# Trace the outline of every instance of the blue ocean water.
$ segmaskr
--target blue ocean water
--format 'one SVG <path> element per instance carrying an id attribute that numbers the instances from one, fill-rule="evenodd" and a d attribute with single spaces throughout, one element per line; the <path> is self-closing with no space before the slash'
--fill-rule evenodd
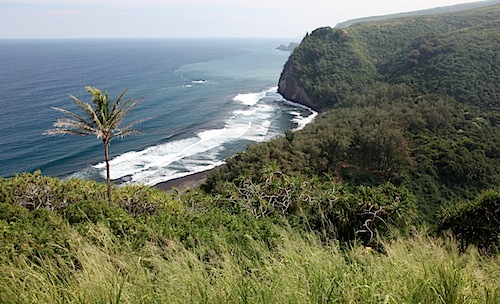
<path id="1" fill-rule="evenodd" d="M 154 117 L 138 127 L 147 134 L 113 140 L 110 147 L 112 179 L 117 183 L 142 183 L 150 185 L 213 168 L 252 142 L 262 142 L 281 134 L 288 129 L 300 128 L 317 114 L 304 107 L 287 102 L 276 92 L 278 79 L 289 53 L 276 51 L 275 46 L 289 42 L 277 39 L 99 39 L 95 40 L 0 40 L 0 175 L 7 178 L 18 172 L 41 170 L 43 174 L 61 177 L 77 177 L 101 180 L 105 177 L 102 143 L 94 137 L 61 136 L 57 137 L 42 135 L 61 114 L 50 108 L 54 106 L 77 111 L 69 97 L 69 93 L 85 101 L 89 99 L 84 87 L 90 85 L 106 90 L 113 99 L 128 87 L 127 98 L 145 99 L 131 112 L 124 123 L 145 117 Z"/>

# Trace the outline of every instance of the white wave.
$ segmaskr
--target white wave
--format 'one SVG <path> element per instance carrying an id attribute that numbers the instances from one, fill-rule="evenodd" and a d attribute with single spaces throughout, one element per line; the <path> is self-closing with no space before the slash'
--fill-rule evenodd
<path id="1" fill-rule="evenodd" d="M 235 116 L 237 115 L 250 116 L 256 113 L 258 109 L 254 108 L 251 108 L 247 110 L 238 110 L 233 112 L 233 113 Z"/>
<path id="2" fill-rule="evenodd" d="M 258 101 L 265 97 L 267 93 L 267 91 L 262 91 L 264 92 L 255 93 L 251 93 L 239 94 L 235 97 L 232 100 L 240 102 L 245 105 L 252 106 L 257 105 Z"/>
<path id="3" fill-rule="evenodd" d="M 306 110 L 311 114 L 309 115 L 304 117 L 301 112 L 295 111 L 293 110 L 289 112 L 289 114 L 295 117 L 291 120 L 298 126 L 292 130 L 295 131 L 303 129 L 306 125 L 312 123 L 319 113 L 304 105 L 286 100 L 287 99 L 283 99 L 285 103 L 286 103 L 296 108 L 301 108 Z"/>
<path id="4" fill-rule="evenodd" d="M 143 179 L 148 181 L 144 183 L 149 186 L 153 186 L 162 182 L 183 177 L 188 176 L 194 173 L 210 170 L 225 163 L 224 161 L 219 161 L 209 165 L 195 166 L 188 167 L 189 171 L 180 172 L 173 170 L 166 170 L 161 173 L 154 175 L 149 175 Z"/>
<path id="5" fill-rule="evenodd" d="M 298 113 L 298 115 L 294 115 L 297 112 L 294 112 L 289 113 L 295 116 L 292 120 L 292 121 L 298 126 L 292 130 L 295 131 L 303 129 L 306 125 L 307 125 L 314 121 L 314 120 L 318 114 L 317 112 L 312 112 L 311 115 L 305 117 Z"/>
<path id="6" fill-rule="evenodd" d="M 170 142 L 148 148 L 139 152 L 133 151 L 125 153 L 114 158 L 110 161 L 111 171 L 111 179 L 115 180 L 120 179 L 126 180 L 126 183 L 138 183 L 150 185 L 202 171 L 210 169 L 223 163 L 218 154 L 224 149 L 223 145 L 233 141 L 243 139 L 257 141 L 261 141 L 262 136 L 268 131 L 266 125 L 254 127 L 251 123 L 237 123 L 231 122 L 221 129 L 215 129 L 199 132 L 196 137 Z M 105 178 L 105 163 L 103 162 L 94 166 L 95 169 L 100 169 L 100 175 Z"/>
<path id="7" fill-rule="evenodd" d="M 268 93 L 277 93 L 278 87 L 276 86 L 274 87 L 272 87 L 265 91 Z"/>
<path id="8" fill-rule="evenodd" d="M 132 182 L 135 182 L 136 177 L 141 172 L 153 171 L 157 168 L 167 167 L 167 166 L 191 153 L 190 149 L 195 145 L 199 139 L 195 138 L 188 138 L 150 147 L 138 152 L 133 151 L 125 153 L 114 158 L 110 161 L 111 171 L 111 179 L 116 180 L 128 176 L 132 176 Z M 103 162 L 93 166 L 97 169 L 105 169 L 105 163 Z M 101 176 L 105 177 L 105 171 L 101 170 Z M 197 150 L 201 149 L 199 146 Z"/>
<path id="9" fill-rule="evenodd" d="M 262 142 L 266 140 L 268 135 L 269 129 L 271 125 L 271 121 L 263 121 L 259 124 L 253 125 L 250 131 L 244 134 L 245 135 L 241 138 L 251 141 L 256 142 Z"/>

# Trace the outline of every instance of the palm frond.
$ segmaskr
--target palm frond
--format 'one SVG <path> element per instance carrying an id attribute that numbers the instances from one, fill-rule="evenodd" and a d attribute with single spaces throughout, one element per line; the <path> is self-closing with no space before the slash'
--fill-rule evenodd
<path id="1" fill-rule="evenodd" d="M 86 85 L 85 90 L 88 92 L 92 95 L 95 96 L 102 95 L 102 91 L 99 89 L 91 86 L 87 86 Z"/>
<path id="2" fill-rule="evenodd" d="M 70 95 L 71 99 L 84 110 L 87 114 L 92 120 L 98 128 L 102 128 L 103 126 L 102 122 L 99 118 L 93 107 L 89 104 L 85 102 L 84 102 L 72 95 Z"/>
<path id="3" fill-rule="evenodd" d="M 124 115 L 127 115 L 129 111 L 135 107 L 139 102 L 143 101 L 143 98 L 135 100 L 134 99 L 130 99 L 123 105 L 122 109 L 126 109 L 124 111 Z M 132 102 L 132 104 L 130 105 L 128 104 Z"/>
<path id="4" fill-rule="evenodd" d="M 86 136 L 90 134 L 86 132 L 73 129 L 63 129 L 59 128 L 57 129 L 52 129 L 45 131 L 47 132 L 41 133 L 44 135 L 63 135 L 67 134 L 72 135 Z"/>
<path id="5" fill-rule="evenodd" d="M 112 115 L 114 114 L 119 107 L 120 104 L 123 99 L 124 95 L 127 93 L 128 89 L 125 89 L 119 96 L 114 104 L 112 111 Z M 128 101 L 125 103 L 126 104 Z M 129 100 L 131 100 L 130 98 Z"/>
<path id="6" fill-rule="evenodd" d="M 113 123 L 120 122 L 128 113 L 131 109 L 135 107 L 138 103 L 142 101 L 144 99 L 133 100 L 135 99 L 128 99 L 122 106 L 113 110 L 112 115 L 110 119 Z M 128 104 L 133 103 L 130 105 Z"/>
<path id="7" fill-rule="evenodd" d="M 121 128 L 121 130 L 128 130 L 135 126 L 140 124 L 144 122 L 153 118 L 153 116 L 152 116 L 150 117 L 149 117 L 135 121 L 129 124 L 124 127 Z"/>
<path id="8" fill-rule="evenodd" d="M 54 127 L 59 128 L 72 129 L 84 131 L 90 134 L 92 134 L 96 133 L 100 130 L 96 128 L 88 125 L 79 121 L 77 121 L 67 118 L 60 118 L 54 123 Z"/>
<path id="9" fill-rule="evenodd" d="M 89 121 L 70 111 L 61 108 L 55 107 L 51 107 L 55 110 L 62 113 L 72 117 L 76 120 L 82 123 L 89 125 L 89 126 L 94 125 L 93 121 Z"/>
<path id="10" fill-rule="evenodd" d="M 114 137 L 122 138 L 128 136 L 130 136 L 136 134 L 144 134 L 144 132 L 140 130 L 136 129 L 130 129 L 128 130 L 121 130 L 118 132 L 114 134 Z"/>

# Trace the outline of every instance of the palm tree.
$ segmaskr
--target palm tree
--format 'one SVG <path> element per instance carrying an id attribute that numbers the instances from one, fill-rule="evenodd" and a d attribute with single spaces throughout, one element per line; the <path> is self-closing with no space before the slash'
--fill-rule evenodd
<path id="1" fill-rule="evenodd" d="M 109 146 L 113 137 L 122 137 L 143 132 L 132 127 L 148 119 L 148 118 L 136 121 L 122 128 L 119 127 L 123 119 L 141 100 L 128 99 L 122 103 L 126 90 L 122 92 L 114 103 L 109 101 L 107 92 L 103 93 L 101 90 L 87 85 L 86 91 L 90 93 L 92 105 L 88 103 L 84 102 L 72 95 L 70 97 L 84 112 L 85 116 L 80 116 L 70 111 L 55 107 L 52 109 L 70 116 L 63 118 L 59 118 L 54 124 L 55 129 L 48 130 L 43 134 L 52 135 L 59 135 L 70 134 L 84 136 L 93 135 L 102 140 L 105 156 L 107 179 L 107 192 L 109 204 L 111 201 L 111 186 L 109 156 Z"/>

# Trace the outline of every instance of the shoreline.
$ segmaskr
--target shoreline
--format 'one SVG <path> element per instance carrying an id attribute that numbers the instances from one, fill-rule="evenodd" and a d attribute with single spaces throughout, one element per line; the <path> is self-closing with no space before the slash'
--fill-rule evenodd
<path id="1" fill-rule="evenodd" d="M 175 188 L 183 192 L 189 189 L 197 188 L 198 187 L 205 183 L 208 173 L 214 169 L 211 169 L 191 174 L 186 176 L 173 179 L 165 182 L 161 182 L 152 186 L 169 193 Z"/>
<path id="2" fill-rule="evenodd" d="M 210 172 L 217 168 L 218 166 L 214 167 L 214 168 L 199 172 L 187 175 L 187 176 L 177 178 L 167 181 L 158 183 L 152 186 L 157 188 L 168 193 L 172 192 L 174 188 L 178 189 L 180 193 L 184 193 L 189 189 L 193 189 L 198 187 L 202 185 L 206 182 L 207 176 Z M 313 123 L 319 112 L 313 109 L 308 106 L 298 102 L 293 102 L 285 99 L 285 102 L 294 106 L 306 109 L 312 113 L 305 120 L 303 124 L 299 123 L 295 129 L 291 129 L 291 131 L 296 131 L 300 130 L 309 124 Z"/>

